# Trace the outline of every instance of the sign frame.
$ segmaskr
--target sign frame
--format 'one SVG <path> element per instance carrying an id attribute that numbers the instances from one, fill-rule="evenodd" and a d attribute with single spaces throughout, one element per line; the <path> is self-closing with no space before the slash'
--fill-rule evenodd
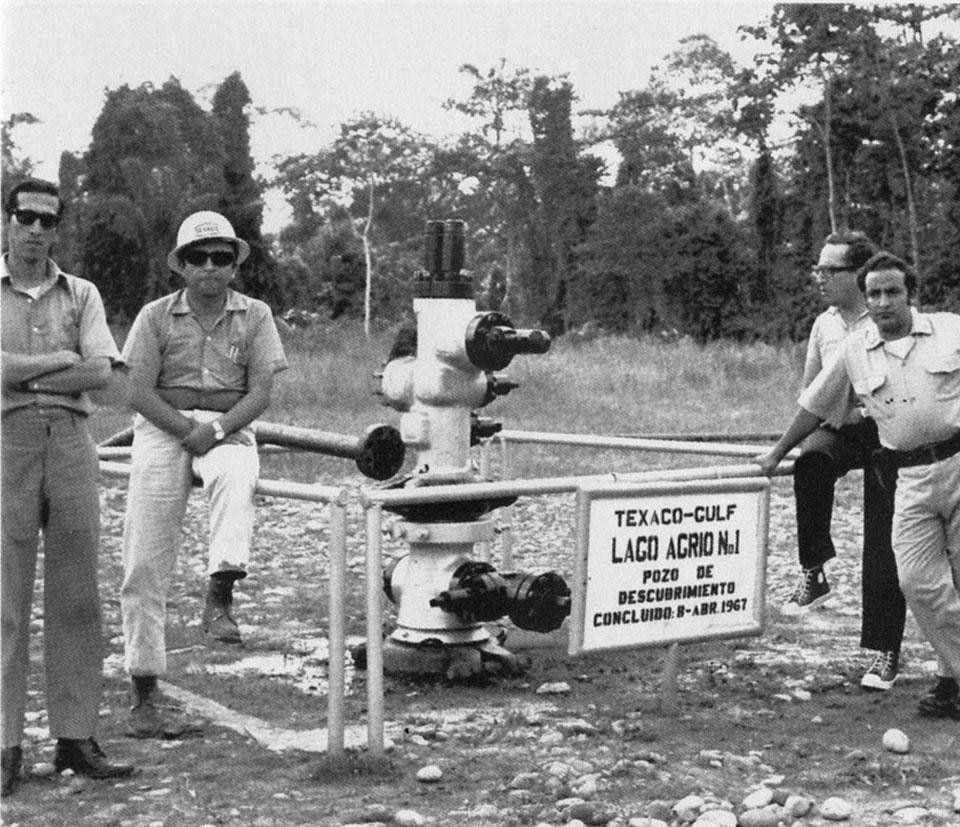
<path id="1" fill-rule="evenodd" d="M 728 638 L 735 638 L 762 635 L 764 628 L 766 585 L 766 563 L 768 540 L 771 482 L 767 476 L 640 483 L 620 482 L 585 483 L 578 486 L 575 507 L 576 555 L 572 597 L 568 654 L 572 656 L 593 652 L 669 646 L 675 643 L 689 643 Z M 589 558 L 592 504 L 598 500 L 639 499 L 678 495 L 745 494 L 759 494 L 756 522 L 756 546 L 753 564 L 754 583 L 749 620 L 741 624 L 725 626 L 714 631 L 686 634 L 682 632 L 653 639 L 607 646 L 585 645 L 585 628 L 590 570 Z"/>

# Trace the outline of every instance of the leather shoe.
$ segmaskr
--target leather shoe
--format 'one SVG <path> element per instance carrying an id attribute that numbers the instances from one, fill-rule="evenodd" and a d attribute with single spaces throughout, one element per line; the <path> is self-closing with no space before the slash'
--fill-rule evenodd
<path id="1" fill-rule="evenodd" d="M 0 761 L 2 761 L 2 790 L 0 794 L 4 797 L 12 794 L 21 777 L 22 753 L 22 748 L 19 746 L 4 748 L 0 752 Z"/>
<path id="2" fill-rule="evenodd" d="M 110 764 L 96 740 L 92 738 L 84 739 L 74 739 L 58 738 L 54 758 L 54 766 L 57 773 L 70 769 L 78 774 L 97 779 L 123 778 L 131 775 L 134 771 L 134 766 L 123 764 Z"/>
<path id="3" fill-rule="evenodd" d="M 951 718 L 955 720 L 960 720 L 960 686 L 954 678 L 942 676 L 938 676 L 936 685 L 920 701 L 918 705 L 919 714 L 926 717 L 941 718 Z"/>

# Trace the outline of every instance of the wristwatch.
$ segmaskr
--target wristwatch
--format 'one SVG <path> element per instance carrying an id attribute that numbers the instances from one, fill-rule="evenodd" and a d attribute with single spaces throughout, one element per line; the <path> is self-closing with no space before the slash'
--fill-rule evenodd
<path id="1" fill-rule="evenodd" d="M 211 423 L 215 440 L 218 442 L 222 441 L 225 437 L 225 432 L 221 423 L 219 419 L 211 421 Z"/>

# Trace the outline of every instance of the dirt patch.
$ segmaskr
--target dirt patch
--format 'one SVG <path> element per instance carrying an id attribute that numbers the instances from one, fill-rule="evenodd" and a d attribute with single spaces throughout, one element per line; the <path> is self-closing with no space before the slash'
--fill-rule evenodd
<path id="1" fill-rule="evenodd" d="M 790 793 L 808 797 L 815 806 L 799 823 L 822 824 L 821 803 L 837 795 L 852 805 L 851 824 L 904 824 L 907 812 L 923 811 L 923 824 L 957 824 L 953 808 L 960 782 L 960 723 L 926 720 L 915 715 L 916 703 L 931 685 L 932 653 L 909 619 L 902 677 L 890 693 L 865 693 L 858 687 L 868 656 L 859 650 L 858 478 L 854 475 L 841 486 L 835 535 L 841 550 L 828 572 L 836 595 L 823 609 L 800 621 L 781 616 L 777 609 L 793 586 L 796 570 L 789 486 L 777 482 L 772 509 L 765 632 L 759 637 L 681 647 L 677 714 L 667 716 L 659 708 L 664 650 L 644 649 L 573 658 L 566 655 L 564 631 L 547 636 L 511 634 L 506 645 L 524 648 L 532 663 L 527 674 L 464 685 L 386 679 L 386 732 L 392 748 L 380 759 L 354 749 L 340 762 L 308 748 L 270 749 L 250 734 L 207 717 L 205 737 L 180 741 L 136 741 L 122 735 L 128 699 L 120 662 L 118 586 L 122 487 L 104 491 L 105 543 L 102 587 L 110 641 L 101 741 L 111 758 L 133 761 L 140 770 L 134 778 L 115 784 L 50 776 L 30 779 L 2 805 L 5 825 L 89 825 L 331 825 L 419 817 L 440 825 L 568 824 L 575 816 L 585 823 L 621 823 L 646 815 L 680 823 L 671 808 L 691 794 L 740 806 L 746 795 L 766 785 L 782 800 Z M 315 510 L 290 502 L 264 501 L 258 533 L 258 569 L 243 583 L 237 601 L 245 647 L 213 650 L 199 645 L 203 544 L 202 508 L 198 499 L 193 504 L 170 607 L 170 684 L 277 729 L 306 733 L 325 726 L 325 522 Z M 570 502 L 535 497 L 522 505 L 517 524 L 538 528 L 522 532 L 515 550 L 518 568 L 552 568 L 570 575 Z M 50 760 L 36 641 L 28 764 Z M 363 551 L 354 542 L 350 547 L 351 594 L 347 629 L 354 637 L 363 633 Z M 362 730 L 366 720 L 365 673 L 352 669 L 348 677 L 347 723 Z M 891 726 L 908 733 L 911 752 L 899 756 L 881 748 L 882 735 Z M 191 714 L 190 706 L 169 696 L 170 710 Z M 545 684 L 561 685 L 554 694 L 537 694 Z M 351 514 L 351 531 L 358 537 L 359 512 Z M 418 781 L 424 767 L 438 768 Z"/>

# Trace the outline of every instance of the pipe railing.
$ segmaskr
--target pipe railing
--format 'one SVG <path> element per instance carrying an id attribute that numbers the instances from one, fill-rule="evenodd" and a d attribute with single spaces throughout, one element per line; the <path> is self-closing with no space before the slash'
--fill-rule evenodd
<path id="1" fill-rule="evenodd" d="M 366 512 L 367 600 L 368 747 L 372 755 L 383 755 L 384 748 L 383 644 L 381 626 L 382 609 L 379 582 L 382 552 L 382 511 L 391 506 L 420 505 L 430 503 L 445 503 L 475 499 L 544 494 L 574 493 L 582 485 L 597 482 L 661 482 L 759 477 L 761 473 L 756 463 L 746 464 L 698 468 L 666 469 L 632 473 L 611 473 L 607 474 L 415 487 L 398 489 L 363 489 L 360 493 L 360 501 Z M 772 475 L 779 476 L 792 474 L 793 462 L 789 461 L 780 464 Z"/>
<path id="2" fill-rule="evenodd" d="M 259 479 L 254 492 L 263 495 L 323 503 L 330 507 L 329 578 L 329 628 L 328 707 L 327 722 L 329 755 L 336 757 L 344 755 L 345 726 L 344 710 L 345 698 L 346 644 L 346 513 L 347 491 L 340 487 L 275 480 Z M 130 464 L 100 460 L 100 472 L 109 476 L 129 476 Z M 382 720 L 379 724 L 382 732 Z"/>
<path id="3" fill-rule="evenodd" d="M 513 474 L 509 444 L 563 445 L 573 447 L 605 448 L 624 450 L 751 458 L 770 449 L 770 444 L 745 444 L 739 441 L 751 436 L 762 437 L 767 435 L 761 434 L 726 435 L 706 434 L 690 434 L 686 435 L 670 434 L 626 437 L 512 430 L 502 430 L 480 444 L 480 465 L 485 477 L 491 476 L 489 450 L 496 442 L 500 447 L 500 478 L 508 478 Z M 502 507 L 502 519 L 498 527 L 503 565 L 508 568 L 512 567 L 514 505 Z M 792 462 L 800 453 L 795 449 L 789 453 L 781 467 L 790 469 L 779 473 L 792 474 Z M 736 442 L 710 442 L 705 437 L 726 436 Z M 754 475 L 758 467 L 753 465 Z M 605 476 L 597 479 L 605 480 Z"/>

